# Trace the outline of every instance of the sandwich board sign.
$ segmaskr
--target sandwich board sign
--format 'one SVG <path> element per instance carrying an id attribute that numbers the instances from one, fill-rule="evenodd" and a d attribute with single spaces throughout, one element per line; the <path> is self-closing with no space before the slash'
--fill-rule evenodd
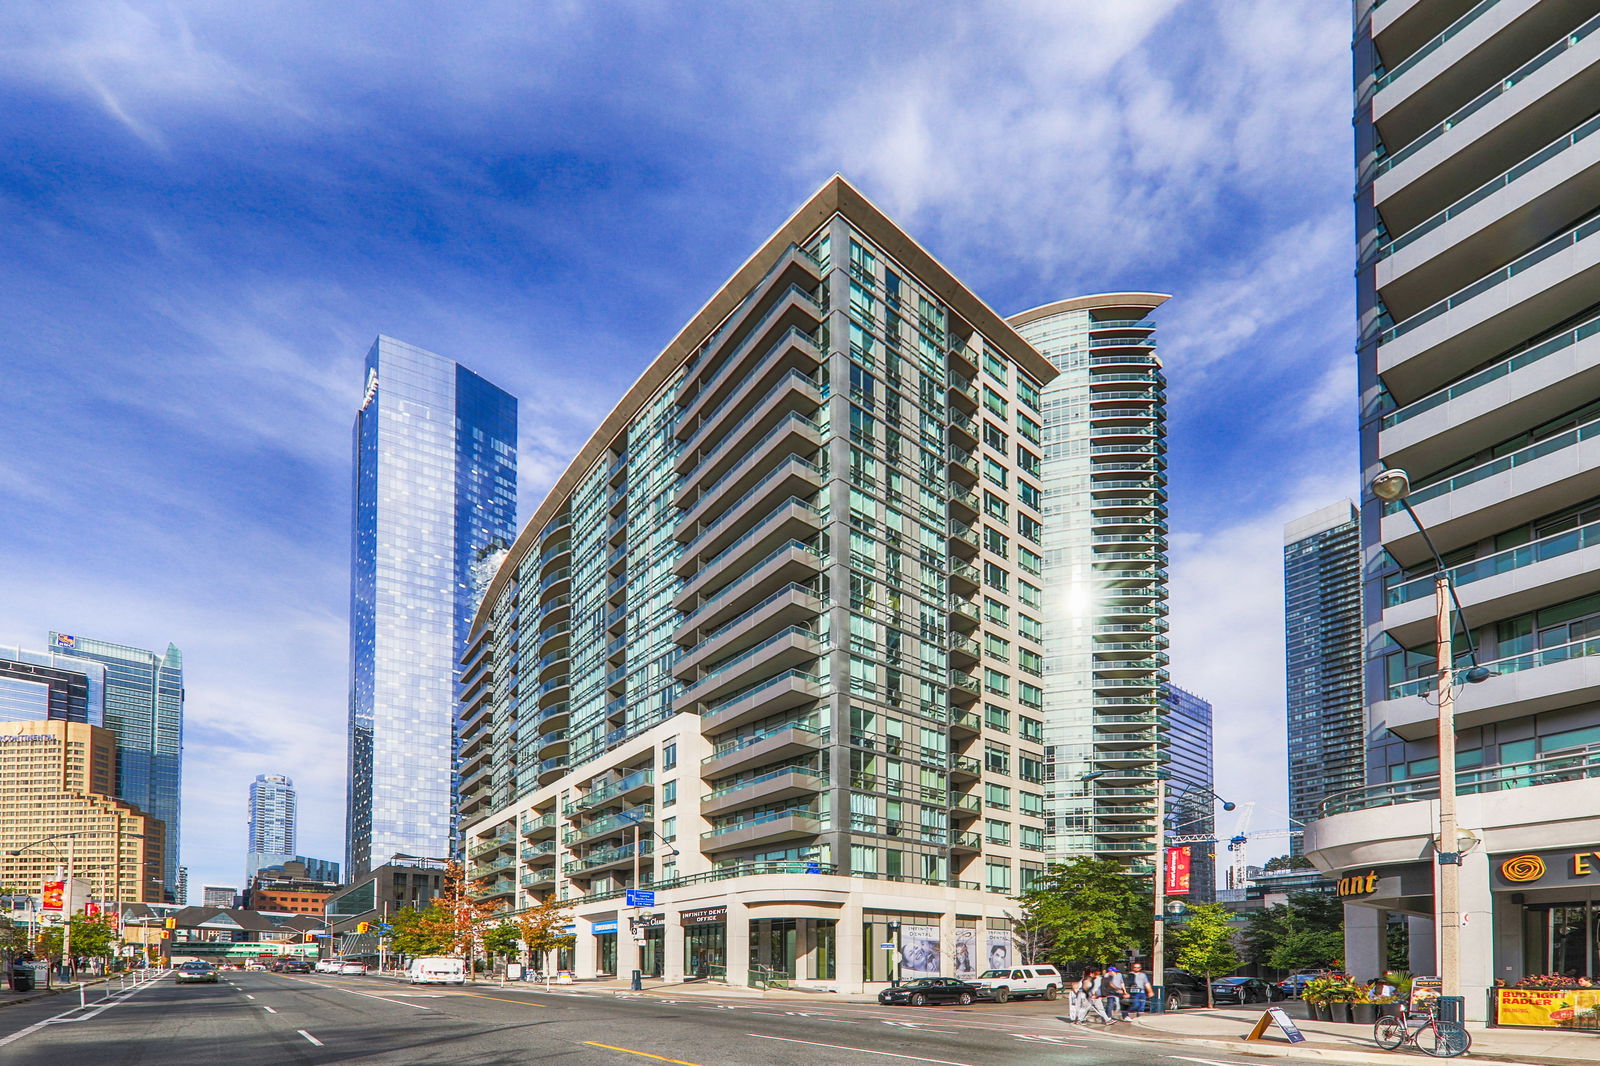
<path id="1" fill-rule="evenodd" d="M 1269 1025 L 1275 1024 L 1289 1042 L 1293 1044 L 1305 1041 L 1305 1037 L 1298 1029 L 1295 1023 L 1282 1008 L 1272 1007 L 1263 1013 L 1246 1039 L 1250 1041 L 1263 1039 Z"/>

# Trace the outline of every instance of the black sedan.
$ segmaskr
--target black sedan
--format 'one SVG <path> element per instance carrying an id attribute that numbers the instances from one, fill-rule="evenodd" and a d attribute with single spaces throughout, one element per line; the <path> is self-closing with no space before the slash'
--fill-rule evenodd
<path id="1" fill-rule="evenodd" d="M 1227 977 L 1213 981 L 1211 988 L 1213 1001 L 1218 1004 L 1227 1003 L 1247 1004 L 1253 1002 L 1271 1002 L 1280 999 L 1281 995 L 1275 987 L 1260 979 L 1244 977 Z"/>
<path id="2" fill-rule="evenodd" d="M 881 1004 L 923 1006 L 935 1003 L 955 1003 L 967 1006 L 974 1001 L 978 989 L 973 984 L 954 978 L 933 977 L 912 980 L 885 989 L 879 993 L 878 1000 Z"/>
<path id="3" fill-rule="evenodd" d="M 176 983 L 218 983 L 218 971 L 211 963 L 202 961 L 192 961 L 184 963 L 176 970 Z"/>

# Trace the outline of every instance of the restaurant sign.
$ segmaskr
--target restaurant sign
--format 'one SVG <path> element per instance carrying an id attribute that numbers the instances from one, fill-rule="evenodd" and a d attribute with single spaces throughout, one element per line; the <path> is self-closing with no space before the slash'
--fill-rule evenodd
<path id="1" fill-rule="evenodd" d="M 1570 989 L 1562 990 L 1501 988 L 1496 990 L 1497 1025 L 1504 1026 L 1539 1027 L 1582 1030 L 1591 1032 L 1600 1031 L 1600 989 Z"/>
<path id="2" fill-rule="evenodd" d="M 1378 889 L 1379 875 L 1376 870 L 1371 870 L 1364 873 L 1359 873 L 1342 876 L 1338 881 L 1336 887 L 1337 894 L 1341 897 L 1363 896 L 1372 894 Z"/>
<path id="3" fill-rule="evenodd" d="M 1585 847 L 1509 854 L 1494 856 L 1490 859 L 1493 887 L 1498 890 L 1509 890 L 1580 885 L 1600 885 L 1600 847 Z"/>

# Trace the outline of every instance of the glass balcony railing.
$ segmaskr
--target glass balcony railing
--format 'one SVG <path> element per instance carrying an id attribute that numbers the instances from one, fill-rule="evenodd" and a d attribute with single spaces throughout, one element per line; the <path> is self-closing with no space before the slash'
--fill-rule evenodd
<path id="1" fill-rule="evenodd" d="M 1412 315 L 1380 335 L 1380 343 L 1389 343 L 1498 286 L 1518 274 L 1600 232 L 1600 217 L 1592 217 L 1581 224 L 1525 254 L 1506 266 L 1499 269 L 1429 307 Z"/>
<path id="2" fill-rule="evenodd" d="M 1374 176 L 1385 173 L 1519 84 L 1527 78 L 1579 44 L 1600 27 L 1600 16 L 1596 16 L 1551 45 L 1448 117 L 1411 141 L 1403 148 L 1379 160 L 1374 165 Z"/>
<path id="3" fill-rule="evenodd" d="M 1489 367 L 1384 416 L 1382 426 L 1385 430 L 1463 396 L 1590 337 L 1600 333 L 1600 314 L 1558 335 L 1524 347 Z M 1596 128 L 1600 130 L 1600 117 L 1596 117 Z"/>
<path id="4" fill-rule="evenodd" d="M 1457 587 L 1600 544 L 1600 521 L 1559 533 L 1450 568 L 1448 572 L 1452 583 Z M 1398 583 L 1386 589 L 1384 606 L 1389 607 L 1433 596 L 1437 575 L 1431 573 Z"/>
<path id="5" fill-rule="evenodd" d="M 1580 442 L 1600 436 L 1600 418 L 1566 431 L 1559 433 L 1496 459 L 1486 462 L 1443 480 L 1425 484 L 1416 488 L 1407 498 L 1414 506 L 1560 451 Z M 1384 515 L 1399 512 L 1403 506 L 1402 501 L 1393 501 L 1384 505 Z"/>
<path id="6" fill-rule="evenodd" d="M 773 636 L 730 658 L 720 661 L 705 673 L 685 686 L 685 692 L 698 688 L 724 675 L 729 671 L 754 658 L 764 657 L 776 644 L 792 637 L 804 638 L 813 641 L 820 639 L 816 633 L 801 626 L 790 626 L 781 630 Z"/>
<path id="7" fill-rule="evenodd" d="M 1375 89 L 1383 89 L 1465 29 L 1486 11 L 1494 7 L 1501 0 L 1482 0 L 1392 69 L 1376 79 Z"/>
<path id="8" fill-rule="evenodd" d="M 709 831 L 701 834 L 703 840 L 714 840 L 718 837 L 754 826 L 793 817 L 812 820 L 819 820 L 821 816 L 817 809 L 807 806 L 797 806 L 784 809 L 766 812 L 757 815 L 719 824 Z"/>
<path id="9" fill-rule="evenodd" d="M 703 602 L 685 617 L 684 624 L 695 625 L 697 619 L 702 617 L 729 596 L 741 591 L 744 580 L 781 555 L 793 549 L 798 549 L 820 557 L 816 549 L 802 541 L 790 540 L 750 566 L 741 574 Z"/>
<path id="10" fill-rule="evenodd" d="M 823 787 L 825 780 L 819 771 L 809 766 L 801 765 L 789 765 L 760 775 L 739 780 L 716 789 L 705 794 L 701 801 L 716 799 L 777 779 L 786 775 L 795 775 L 799 777 L 809 779 L 808 783 L 817 788 Z"/>
<path id="11" fill-rule="evenodd" d="M 792 594 L 798 594 L 817 599 L 818 593 L 809 586 L 798 583 L 790 583 L 765 598 L 754 606 L 704 634 L 701 639 L 702 645 L 741 625 L 748 623 L 751 619 L 776 601 Z"/>
<path id="12" fill-rule="evenodd" d="M 708 720 L 714 717 L 728 707 L 761 691 L 781 685 L 791 680 L 798 680 L 821 686 L 824 678 L 797 669 L 786 671 L 772 678 L 763 681 L 749 688 L 740 690 L 706 704 L 702 718 Z"/>
<path id="13" fill-rule="evenodd" d="M 814 727 L 796 722 L 775 726 L 739 737 L 732 742 L 717 747 L 712 755 L 701 761 L 708 763 L 761 742 L 781 733 L 793 730 L 823 738 L 827 737 L 827 732 Z"/>
<path id="14" fill-rule="evenodd" d="M 812 514 L 822 515 L 821 510 L 809 501 L 796 496 L 790 496 L 752 524 L 750 529 L 722 550 L 700 565 L 699 571 L 711 570 L 721 564 L 723 560 L 744 547 L 747 543 L 757 539 L 765 533 L 765 526 L 773 517 L 792 505 Z M 693 555 L 692 546 L 684 551 L 684 555 Z"/>
<path id="15" fill-rule="evenodd" d="M 1600 653 L 1600 638 L 1588 638 L 1478 664 L 1490 669 L 1497 675 L 1510 674 Z M 1431 673 L 1424 676 L 1389 686 L 1387 696 L 1392 699 L 1431 693 L 1436 686 L 1436 677 Z"/>
<path id="16" fill-rule="evenodd" d="M 601 805 L 617 796 L 653 781 L 653 771 L 649 769 L 642 769 L 631 773 L 612 783 L 595 788 L 577 799 L 572 806 L 574 810 L 582 810 Z"/>
<path id="17" fill-rule="evenodd" d="M 1533 760 L 1458 770 L 1456 775 L 1457 795 L 1475 795 L 1570 781 L 1600 778 L 1600 744 L 1545 754 Z M 1324 816 L 1414 802 L 1435 801 L 1439 795 L 1439 775 L 1430 775 L 1355 789 L 1330 796 L 1323 804 Z"/>
<path id="18" fill-rule="evenodd" d="M 785 433 L 790 432 L 792 427 L 808 428 L 818 433 L 822 433 L 821 427 L 810 418 L 795 412 L 791 412 L 757 442 L 750 444 L 740 441 L 739 447 L 746 457 L 758 454 L 770 441 Z M 693 503 L 684 508 L 690 510 L 697 506 L 699 502 L 718 493 L 730 479 L 742 473 L 742 463 L 736 463 L 733 467 L 710 484 L 702 488 Z M 725 442 L 731 442 L 731 438 L 725 438 Z"/>

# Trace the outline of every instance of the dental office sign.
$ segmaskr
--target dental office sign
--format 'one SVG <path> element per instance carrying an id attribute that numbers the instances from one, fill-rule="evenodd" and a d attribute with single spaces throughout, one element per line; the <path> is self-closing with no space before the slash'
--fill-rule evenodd
<path id="1" fill-rule="evenodd" d="M 1500 891 L 1580 885 L 1600 886 L 1600 845 L 1591 848 L 1554 850 L 1496 855 L 1490 858 L 1492 887 Z"/>

